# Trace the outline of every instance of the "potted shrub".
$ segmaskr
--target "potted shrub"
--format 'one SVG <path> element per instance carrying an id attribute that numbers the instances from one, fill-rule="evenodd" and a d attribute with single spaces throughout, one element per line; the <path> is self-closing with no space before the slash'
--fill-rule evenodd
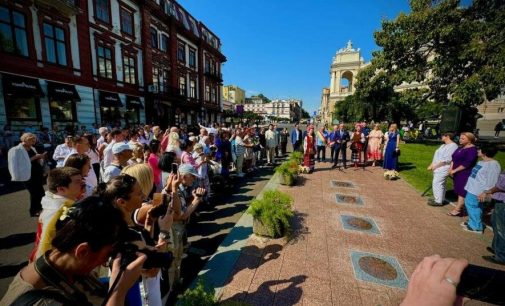
<path id="1" fill-rule="evenodd" d="M 279 173 L 280 177 L 280 182 L 281 184 L 291 186 L 295 184 L 296 177 L 299 169 L 298 170 L 298 165 L 295 161 L 291 161 L 289 160 L 284 162 L 279 166 L 275 169 L 276 173 Z"/>
<path id="2" fill-rule="evenodd" d="M 291 153 L 288 158 L 288 161 L 295 161 L 297 164 L 298 165 L 302 163 L 303 159 L 303 153 L 299 151 L 295 151 Z"/>
<path id="3" fill-rule="evenodd" d="M 247 212 L 253 216 L 253 232 L 257 235 L 274 238 L 278 238 L 284 236 L 290 228 L 290 219 L 294 214 L 292 210 L 292 205 L 293 199 L 287 194 L 274 190 L 267 190 L 261 199 L 254 199 L 251 203 L 247 211 Z"/>

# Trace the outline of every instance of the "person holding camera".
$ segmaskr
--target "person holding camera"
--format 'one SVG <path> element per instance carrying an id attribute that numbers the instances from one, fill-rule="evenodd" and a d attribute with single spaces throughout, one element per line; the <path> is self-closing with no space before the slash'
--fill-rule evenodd
<path id="1" fill-rule="evenodd" d="M 158 225 L 160 233 L 167 233 L 171 227 L 172 219 L 172 214 L 166 211 L 155 218 L 148 212 L 143 220 L 139 217 L 140 213 L 137 209 L 142 208 L 142 204 L 147 195 L 143 194 L 152 186 L 152 173 L 147 165 L 139 164 L 124 169 L 136 174 L 143 182 L 128 174 L 122 174 L 114 178 L 106 184 L 100 184 L 97 189 L 97 193 L 102 198 L 110 202 L 123 213 L 123 217 L 128 226 L 127 236 L 124 243 L 120 248 L 127 249 L 129 254 L 136 250 L 141 252 L 147 254 L 147 259 L 142 271 L 143 279 L 151 279 L 142 284 L 144 291 L 148 293 L 143 296 L 148 296 L 150 305 L 161 305 L 161 293 L 159 292 L 159 268 L 169 266 L 172 260 L 172 254 L 166 251 L 166 243 L 169 238 L 164 235 L 155 236 L 153 229 Z M 147 170 L 148 175 L 142 174 L 146 172 L 141 167 Z"/>
<path id="2" fill-rule="evenodd" d="M 169 270 L 169 274 L 170 290 L 173 290 L 174 283 L 180 284 L 181 265 L 184 251 L 184 242 L 186 235 L 186 225 L 191 215 L 202 201 L 206 191 L 204 188 L 199 187 L 195 189 L 192 188 L 194 181 L 199 178 L 199 176 L 195 168 L 188 164 L 183 164 L 179 166 L 177 177 L 171 176 L 168 181 L 175 184 L 178 184 L 177 190 L 172 189 L 172 194 L 177 193 L 178 197 L 180 200 L 180 211 L 178 212 L 175 205 L 174 206 L 173 223 L 170 234 L 170 240 L 169 249 L 173 254 L 173 259 L 172 264 Z"/>
<path id="3" fill-rule="evenodd" d="M 147 259 L 146 255 L 139 253 L 132 254 L 130 262 L 125 262 L 123 254 L 119 253 L 112 262 L 109 293 L 106 287 L 91 275 L 92 270 L 105 263 L 113 253 L 118 241 L 122 241 L 127 230 L 127 226 L 120 211 L 109 203 L 96 196 L 91 196 L 80 201 L 63 213 L 56 223 L 56 234 L 52 242 L 52 248 L 34 262 L 22 269 L 15 277 L 1 301 L 0 305 L 31 305 L 35 304 L 52 305 L 98 305 L 124 305 L 127 292 L 140 275 L 142 266 Z"/>

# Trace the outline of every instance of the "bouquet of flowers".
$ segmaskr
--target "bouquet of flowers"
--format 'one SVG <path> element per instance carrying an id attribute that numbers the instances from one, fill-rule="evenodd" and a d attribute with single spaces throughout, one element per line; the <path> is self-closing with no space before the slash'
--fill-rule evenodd
<path id="1" fill-rule="evenodd" d="M 399 178 L 399 173 L 395 170 L 389 170 L 384 172 L 384 178 L 387 180 L 395 180 Z"/>

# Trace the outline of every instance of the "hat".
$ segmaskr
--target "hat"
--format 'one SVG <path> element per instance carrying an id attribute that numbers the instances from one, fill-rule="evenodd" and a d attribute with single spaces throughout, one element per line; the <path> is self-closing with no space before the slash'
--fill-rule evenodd
<path id="1" fill-rule="evenodd" d="M 183 164 L 179 166 L 178 171 L 180 175 L 190 174 L 198 178 L 200 177 L 197 172 L 195 168 L 192 165 L 188 164 Z"/>
<path id="2" fill-rule="evenodd" d="M 122 143 L 115 143 L 112 148 L 112 153 L 115 154 L 120 154 L 122 152 L 127 150 L 132 151 L 132 150 L 128 144 L 124 143 L 120 142 Z"/>

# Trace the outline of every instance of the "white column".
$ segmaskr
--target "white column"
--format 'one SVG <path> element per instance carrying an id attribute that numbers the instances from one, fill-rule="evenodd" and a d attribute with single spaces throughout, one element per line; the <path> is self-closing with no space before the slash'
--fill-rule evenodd
<path id="1" fill-rule="evenodd" d="M 332 70 L 330 74 L 331 74 L 330 90 L 332 92 L 334 91 L 335 83 L 335 72 Z"/>

